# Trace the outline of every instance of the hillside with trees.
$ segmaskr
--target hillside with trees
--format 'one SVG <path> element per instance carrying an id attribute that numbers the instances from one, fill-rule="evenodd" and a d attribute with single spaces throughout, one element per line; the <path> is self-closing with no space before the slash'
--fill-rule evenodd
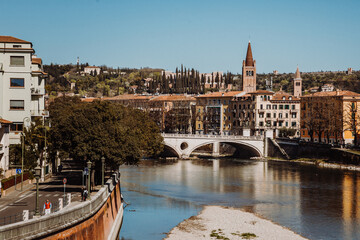
<path id="1" fill-rule="evenodd" d="M 44 66 L 44 71 L 49 73 L 49 78 L 46 83 L 46 89 L 50 96 L 56 96 L 60 93 L 72 93 L 81 97 L 109 97 L 119 95 L 126 93 L 151 94 L 179 94 L 183 93 L 192 94 L 202 94 L 211 91 L 218 91 L 221 89 L 227 89 L 230 85 L 232 90 L 241 90 L 242 82 L 240 74 L 235 74 L 228 72 L 222 75 L 217 74 L 210 79 L 205 79 L 204 75 L 193 68 L 187 68 L 182 66 L 176 69 L 174 75 L 166 76 L 162 69 L 140 68 L 142 69 L 116 68 L 112 68 L 102 65 L 100 73 L 84 74 L 84 67 L 88 66 L 87 62 L 86 64 L 76 65 L 69 64 L 63 65 L 57 65 L 53 64 Z M 301 76 L 303 80 L 303 92 L 315 87 L 321 87 L 326 84 L 333 84 L 336 89 L 356 91 L 354 92 L 360 92 L 360 71 L 355 71 L 349 75 L 344 72 L 330 72 L 302 73 Z M 289 93 L 293 92 L 293 83 L 294 73 L 290 73 L 276 74 L 257 74 L 257 89 L 266 89 L 266 79 L 270 80 L 272 78 L 274 91 L 280 90 L 280 88 Z"/>

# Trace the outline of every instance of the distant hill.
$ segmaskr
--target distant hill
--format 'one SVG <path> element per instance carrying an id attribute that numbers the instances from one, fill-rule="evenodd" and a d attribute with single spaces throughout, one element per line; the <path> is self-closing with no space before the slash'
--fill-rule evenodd
<path id="1" fill-rule="evenodd" d="M 52 64 L 50 65 L 44 65 L 44 71 L 48 73 L 51 77 L 47 80 L 46 87 L 47 91 L 50 95 L 55 96 L 60 92 L 71 93 L 77 94 L 81 96 L 93 97 L 112 96 L 122 94 L 126 92 L 133 93 L 154 92 L 154 89 L 151 89 L 151 84 L 146 85 L 145 79 L 150 78 L 155 80 L 157 84 L 160 84 L 162 78 L 161 74 L 162 68 L 153 69 L 148 67 L 139 69 L 121 68 L 112 68 L 105 66 L 100 66 L 101 70 L 99 74 L 95 76 L 83 73 L 84 69 L 88 64 L 75 65 L 69 64 L 62 65 Z M 326 84 L 333 84 L 335 88 L 343 90 L 350 90 L 360 93 L 360 71 L 354 71 L 349 75 L 344 72 L 330 72 L 300 73 L 303 80 L 303 92 L 314 87 L 320 87 Z M 273 78 L 273 90 L 278 91 L 282 87 L 283 90 L 291 93 L 293 92 L 293 83 L 294 73 L 275 74 L 271 73 L 267 74 L 257 74 L 257 89 L 266 89 L 265 79 Z M 234 75 L 230 74 L 232 81 L 234 90 L 240 90 L 242 85 L 241 75 Z"/>

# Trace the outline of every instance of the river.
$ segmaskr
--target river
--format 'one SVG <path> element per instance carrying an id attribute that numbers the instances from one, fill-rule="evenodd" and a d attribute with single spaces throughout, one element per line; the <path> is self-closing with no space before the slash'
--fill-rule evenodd
<path id="1" fill-rule="evenodd" d="M 224 159 L 218 160 L 202 159 L 200 160 L 176 160 L 172 161 L 144 160 L 137 166 L 121 166 L 121 173 L 122 190 L 126 202 L 131 203 L 124 210 L 124 220 L 120 234 L 120 239 L 127 240 L 137 240 L 141 239 L 152 240 L 164 238 L 168 232 L 180 222 L 199 212 L 203 205 L 217 205 L 238 207 L 260 215 L 292 230 L 309 239 L 360 239 L 360 172 L 321 168 L 314 165 L 288 162 Z"/>

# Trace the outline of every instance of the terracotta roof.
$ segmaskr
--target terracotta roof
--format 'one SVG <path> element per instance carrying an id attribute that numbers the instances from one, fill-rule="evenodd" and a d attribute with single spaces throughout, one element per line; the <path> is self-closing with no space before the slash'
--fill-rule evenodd
<path id="1" fill-rule="evenodd" d="M 267 90 L 258 90 L 256 91 L 248 93 L 251 94 L 273 94 L 275 93 Z"/>
<path id="2" fill-rule="evenodd" d="M 160 96 L 155 97 L 150 101 L 196 101 L 196 99 L 194 97 L 182 95 L 162 95 Z"/>
<path id="3" fill-rule="evenodd" d="M 10 124 L 13 122 L 0 118 L 0 123 L 3 124 Z"/>
<path id="4" fill-rule="evenodd" d="M 42 59 L 40 58 L 32 58 L 32 62 L 33 64 L 37 64 L 42 65 Z"/>
<path id="5" fill-rule="evenodd" d="M 349 96 L 360 97 L 360 94 L 355 92 L 349 91 L 330 91 L 328 92 L 317 92 L 315 93 L 302 96 L 303 98 L 306 97 L 318 97 L 335 96 Z"/>
<path id="6" fill-rule="evenodd" d="M 248 46 L 246 58 L 245 62 L 245 66 L 254 66 L 254 63 L 252 53 L 250 41 L 249 40 Z"/>
<path id="7" fill-rule="evenodd" d="M 277 93 L 276 91 L 271 100 L 272 101 L 285 101 L 283 100 L 290 101 L 288 100 L 296 101 L 300 101 L 300 98 L 297 98 L 291 95 L 290 94 L 283 91 L 278 91 Z M 285 96 L 285 100 L 284 98 Z M 291 100 L 290 98 L 291 96 Z"/>
<path id="8" fill-rule="evenodd" d="M 33 74 L 41 74 L 46 75 L 49 74 L 42 71 L 32 71 Z"/>
<path id="9" fill-rule="evenodd" d="M 202 98 L 215 97 L 219 98 L 220 97 L 233 97 L 239 94 L 244 93 L 243 91 L 229 91 L 227 92 L 214 92 L 203 95 L 198 96 L 195 98 Z"/>
<path id="10" fill-rule="evenodd" d="M 84 102 L 92 102 L 96 100 L 99 100 L 99 98 L 96 98 L 90 97 L 88 98 L 81 98 L 81 101 Z"/>
<path id="11" fill-rule="evenodd" d="M 121 100 L 148 100 L 154 97 L 152 96 L 141 95 L 129 94 L 123 94 L 125 95 L 120 95 L 112 97 L 104 97 L 103 100 L 114 100 L 112 101 Z"/>
<path id="12" fill-rule="evenodd" d="M 5 43 L 30 43 L 30 44 L 32 43 L 21 39 L 20 39 L 10 36 L 0 36 L 0 42 Z"/>
<path id="13" fill-rule="evenodd" d="M 295 79 L 300 79 L 301 78 L 299 70 L 299 68 L 298 66 L 295 74 Z"/>

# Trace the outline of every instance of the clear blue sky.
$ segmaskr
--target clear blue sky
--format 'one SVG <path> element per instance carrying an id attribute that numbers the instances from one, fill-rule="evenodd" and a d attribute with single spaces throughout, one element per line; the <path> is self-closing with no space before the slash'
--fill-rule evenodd
<path id="1" fill-rule="evenodd" d="M 344 70 L 348 67 L 352 67 L 356 70 L 360 70 L 360 0 L 318 0 L 207 0 L 35 0 L 1 0 L 0 9 L 0 35 L 8 35 L 31 41 L 38 55 L 46 64 L 53 63 L 63 64 L 76 62 L 77 55 L 82 63 L 87 62 L 92 65 L 106 65 L 116 67 L 158 67 L 173 71 L 182 64 L 188 67 L 194 67 L 202 72 L 221 71 L 241 72 L 242 61 L 245 57 L 247 45 L 250 38 L 252 45 L 253 55 L 257 62 L 257 71 L 267 73 L 276 69 L 280 72 L 294 72 L 298 64 L 301 71 L 336 70 Z"/>

